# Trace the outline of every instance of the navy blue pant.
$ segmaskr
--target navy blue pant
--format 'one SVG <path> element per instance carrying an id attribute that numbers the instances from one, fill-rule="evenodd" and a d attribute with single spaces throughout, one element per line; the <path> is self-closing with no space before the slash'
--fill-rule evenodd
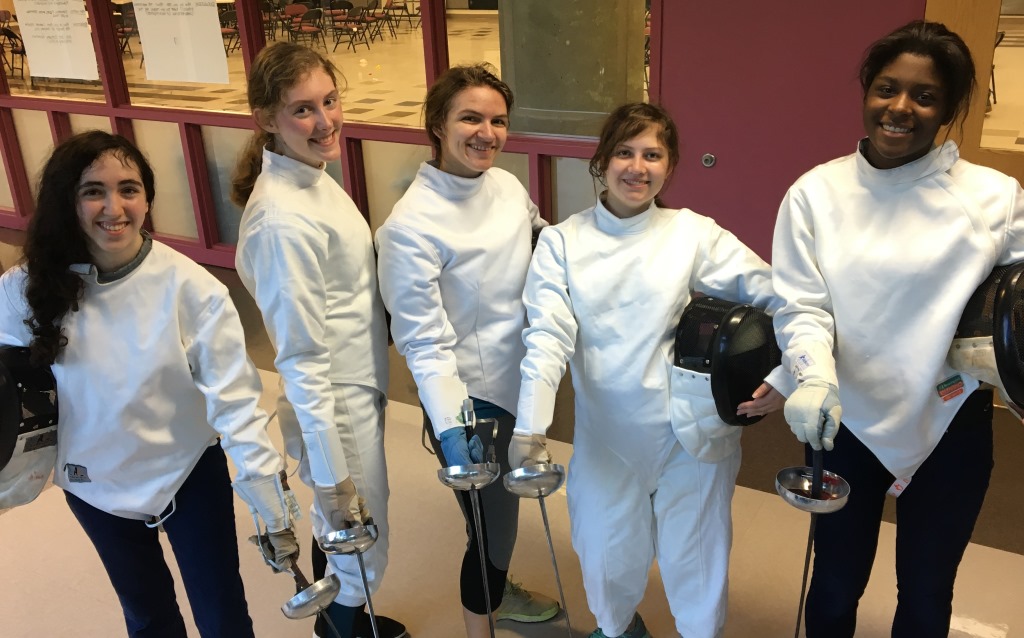
<path id="1" fill-rule="evenodd" d="M 225 456 L 218 444 L 207 449 L 176 495 L 176 512 L 163 524 L 178 564 L 197 627 L 204 638 L 254 638 L 240 575 L 232 493 Z M 128 636 L 142 638 L 186 638 L 186 629 L 176 601 L 172 576 L 164 560 L 157 529 L 149 529 L 142 521 L 123 518 L 100 511 L 66 491 L 68 505 L 96 548 L 123 608 Z"/>
<path id="2" fill-rule="evenodd" d="M 949 630 L 955 577 L 984 500 L 993 466 L 992 419 L 992 391 L 979 389 L 966 400 L 940 442 L 896 501 L 897 519 L 896 560 L 898 602 L 891 634 L 894 638 L 946 638 Z M 845 428 L 841 428 L 832 451 L 824 454 L 824 467 L 849 481 L 852 490 L 845 508 L 818 518 L 814 541 L 815 557 L 805 614 L 807 638 L 853 638 L 855 630 L 858 602 L 867 585 L 876 551 L 886 491 L 896 479 L 858 439 Z M 807 446 L 808 465 L 811 451 Z"/>

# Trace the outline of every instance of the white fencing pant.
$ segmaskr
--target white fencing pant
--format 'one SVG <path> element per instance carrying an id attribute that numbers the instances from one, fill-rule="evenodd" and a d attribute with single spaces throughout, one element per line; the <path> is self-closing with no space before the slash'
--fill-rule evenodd
<path id="1" fill-rule="evenodd" d="M 389 534 L 388 519 L 388 506 L 389 490 L 384 449 L 384 411 L 386 396 L 378 390 L 364 386 L 348 384 L 333 384 L 335 422 L 352 480 L 379 530 L 379 538 L 363 556 L 371 594 L 378 590 L 388 561 Z M 357 558 L 353 555 L 328 555 L 328 572 L 337 574 L 341 582 L 341 589 L 335 601 L 348 607 L 363 606 L 365 599 Z M 294 458 L 301 445 L 301 432 L 293 408 L 282 393 L 278 402 L 278 418 L 289 454 Z M 332 531 L 314 503 L 311 522 L 314 536 L 318 537 Z M 307 459 L 303 455 L 298 474 L 307 485 L 312 485 Z"/>
<path id="2" fill-rule="evenodd" d="M 633 468 L 600 441 L 584 440 L 578 430 L 567 480 L 567 493 L 573 546 L 579 557 L 588 604 L 606 636 L 619 636 L 626 631 L 645 592 L 651 561 L 657 557 L 666 593 L 678 632 L 685 638 L 714 638 L 721 635 L 727 607 L 728 565 L 732 534 L 731 505 L 741 455 L 739 450 L 717 464 L 699 463 L 677 442 L 664 464 L 656 467 L 637 462 Z"/>

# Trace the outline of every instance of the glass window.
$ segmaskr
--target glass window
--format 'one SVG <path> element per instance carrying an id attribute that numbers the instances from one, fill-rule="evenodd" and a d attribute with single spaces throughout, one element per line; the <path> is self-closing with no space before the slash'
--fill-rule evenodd
<path id="1" fill-rule="evenodd" d="M 30 63 L 30 57 L 40 59 L 34 54 L 29 57 L 24 42 L 22 28 L 16 19 L 17 12 L 12 3 L 2 8 L 11 12 L 7 21 L 0 19 L 0 46 L 3 50 L 2 63 L 6 73 L 11 95 L 29 95 L 39 97 L 97 102 L 105 102 L 102 85 L 99 80 L 86 80 L 56 77 L 46 77 L 38 72 L 33 73 Z M 45 20 L 32 23 L 37 27 L 36 35 L 44 40 L 52 40 L 57 47 L 66 47 L 70 45 L 62 37 L 82 38 L 89 39 L 89 33 L 85 26 L 80 24 L 76 31 L 73 27 L 64 33 L 50 32 L 42 33 L 37 30 Z M 84 5 L 79 16 L 70 15 L 71 24 L 85 16 Z M 84 40 L 80 40 L 83 46 L 86 46 Z M 93 46 L 90 40 L 88 46 Z"/>
<path id="2" fill-rule="evenodd" d="M 1024 152 L 1024 81 L 1021 72 L 1024 67 L 1024 1 L 1012 2 L 1004 0 L 996 33 L 992 41 L 993 51 L 993 61 L 988 77 L 979 73 L 978 81 L 983 87 L 988 80 L 986 108 L 980 146 L 985 148 Z"/>
<path id="3" fill-rule="evenodd" d="M 143 120 L 134 120 L 133 125 L 136 144 L 144 152 L 154 171 L 157 190 L 151 214 L 153 228 L 158 233 L 192 239 L 198 238 L 190 185 L 187 175 L 182 143 L 177 124 Z"/>
<path id="4" fill-rule="evenodd" d="M 324 2 L 329 8 L 325 11 L 326 53 L 346 78 L 347 90 L 343 96 L 346 121 L 367 122 L 400 126 L 418 127 L 422 124 L 420 114 L 426 90 L 423 38 L 418 11 L 418 3 L 405 0 L 355 0 L 352 11 L 329 7 L 338 5 L 332 2 Z"/>
<path id="5" fill-rule="evenodd" d="M 216 221 L 220 243 L 236 244 L 242 212 L 230 199 L 231 179 L 237 158 L 253 134 L 251 129 L 236 129 L 219 127 L 203 126 L 202 133 L 207 164 L 207 169 L 215 207 Z"/>
<path id="6" fill-rule="evenodd" d="M 513 131 L 570 135 L 596 135 L 606 114 L 621 103 L 644 100 L 645 64 L 645 4 L 637 0 L 619 0 L 602 4 L 598 12 L 591 0 L 498 0 L 498 10 L 476 9 L 488 3 L 465 0 L 461 3 L 449 0 L 447 13 L 449 58 L 452 65 L 486 61 L 495 66 L 503 79 L 512 87 L 516 100 L 511 126 Z"/>
<path id="7" fill-rule="evenodd" d="M 380 226 L 390 213 L 394 205 L 404 194 L 413 180 L 422 162 L 432 158 L 431 147 L 384 142 L 363 141 L 362 145 L 365 165 L 369 167 L 386 167 L 386 170 L 367 170 L 366 177 L 370 217 L 370 225 L 373 232 Z"/>
<path id="8" fill-rule="evenodd" d="M 54 148 L 52 135 L 47 114 L 41 111 L 18 109 L 12 109 L 12 113 L 26 172 L 29 180 L 33 200 L 38 194 L 38 182 L 43 166 Z"/>
<path id="9" fill-rule="evenodd" d="M 597 192 L 594 181 L 589 173 L 588 166 L 590 161 L 576 158 L 555 158 L 552 163 L 553 169 L 553 179 L 554 205 L 553 216 L 555 223 L 562 222 L 573 214 L 589 208 L 595 204 Z"/>
<path id="10" fill-rule="evenodd" d="M 91 130 L 101 130 L 110 133 L 112 130 L 109 117 L 78 114 L 71 113 L 69 117 L 71 128 L 75 134 Z"/>
<path id="11" fill-rule="evenodd" d="M 159 14 L 137 13 L 133 3 L 126 0 L 111 0 L 115 13 L 115 30 L 121 52 L 131 102 L 135 104 L 207 111 L 238 112 L 247 113 L 246 78 L 241 48 L 237 14 L 232 0 L 216 1 L 216 15 L 211 11 L 206 19 L 212 21 L 208 26 L 204 21 L 199 24 L 220 34 L 227 65 L 227 83 L 219 83 L 164 79 L 150 79 L 146 66 L 146 43 L 140 39 L 143 31 L 151 24 L 160 25 Z M 156 6 L 143 8 L 141 4 L 137 12 L 150 11 L 157 12 L 162 8 Z M 220 56 L 223 52 L 218 48 L 210 54 Z M 157 69 L 160 76 L 165 78 L 166 70 Z M 183 34 L 187 41 L 192 41 L 190 34 Z M 154 50 L 150 57 L 158 55 Z M 140 19 L 144 22 L 140 30 Z M 196 10 L 205 8 L 199 5 Z"/>

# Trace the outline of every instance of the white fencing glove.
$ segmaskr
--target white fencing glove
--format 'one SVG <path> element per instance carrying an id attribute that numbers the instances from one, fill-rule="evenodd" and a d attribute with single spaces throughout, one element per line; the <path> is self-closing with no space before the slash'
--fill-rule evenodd
<path id="1" fill-rule="evenodd" d="M 260 547 L 266 563 L 271 566 L 275 573 L 288 570 L 299 558 L 299 546 L 294 533 L 291 528 L 276 532 L 269 532 L 260 536 L 254 535 L 249 537 L 249 542 Z"/>
<path id="2" fill-rule="evenodd" d="M 297 518 L 298 509 L 288 485 L 284 471 L 276 474 L 243 481 L 237 481 L 232 485 L 238 495 L 248 506 L 259 528 L 259 519 L 263 520 L 268 533 L 250 536 L 249 541 L 261 547 L 264 559 L 276 572 L 286 569 L 298 558 L 299 548 L 292 526 L 292 519 Z"/>
<path id="3" fill-rule="evenodd" d="M 784 415 L 791 429 L 799 441 L 810 444 L 813 450 L 833 450 L 834 438 L 839 430 L 842 412 L 837 387 L 823 380 L 812 379 L 801 383 L 785 402 Z"/>
<path id="4" fill-rule="evenodd" d="M 364 501 L 358 494 L 350 476 L 337 485 L 325 486 L 314 484 L 314 497 L 319 507 L 319 511 L 329 526 L 334 530 L 342 530 L 359 525 L 364 525 L 370 516 Z"/>
<path id="5" fill-rule="evenodd" d="M 551 463 L 551 458 L 546 446 L 546 437 L 538 434 L 530 434 L 514 432 L 509 447 L 509 464 L 513 470 L 528 466 Z"/>

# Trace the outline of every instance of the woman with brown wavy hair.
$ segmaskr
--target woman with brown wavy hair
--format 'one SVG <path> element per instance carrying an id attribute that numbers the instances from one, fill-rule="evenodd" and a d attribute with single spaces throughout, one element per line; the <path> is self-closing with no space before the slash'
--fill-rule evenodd
<path id="1" fill-rule="evenodd" d="M 123 608 L 128 636 L 185 636 L 186 628 L 175 599 L 174 584 L 161 550 L 158 528 L 167 533 L 202 637 L 253 636 L 239 570 L 232 490 L 223 447 L 239 470 L 233 486 L 272 532 L 268 548 L 279 565 L 298 552 L 284 503 L 286 486 L 279 476 L 284 464 L 266 434 L 267 414 L 257 406 L 261 391 L 258 374 L 246 355 L 241 323 L 225 287 L 198 264 L 153 239 L 142 228 L 155 196 L 153 172 L 142 153 L 123 137 L 95 130 L 71 137 L 56 148 L 43 169 L 35 213 L 28 229 L 24 263 L 0 277 L 0 344 L 28 347 L 36 364 L 50 367 L 56 382 L 60 408 L 55 484 L 64 490 L 68 505 L 97 550 Z"/>
<path id="2" fill-rule="evenodd" d="M 278 406 L 278 416 L 289 454 L 300 462 L 300 476 L 314 491 L 313 536 L 373 521 L 379 529 L 379 538 L 364 557 L 371 591 L 379 587 L 388 559 L 388 485 L 384 449 L 384 410 L 388 377 L 386 319 L 377 286 L 374 254 L 368 225 L 348 195 L 324 170 L 327 163 L 340 159 L 340 132 L 343 120 L 337 69 L 318 53 L 300 45 L 282 42 L 269 45 L 256 57 L 250 71 L 247 98 L 258 130 L 239 162 L 232 199 L 244 208 L 236 254 L 236 270 L 258 305 L 276 352 L 275 362 L 284 391 Z M 353 555 L 334 555 L 329 558 L 330 570 L 341 578 L 342 590 L 327 612 L 344 637 L 370 633 L 358 563 Z M 402 623 L 377 615 L 378 627 L 385 638 L 406 636 Z M 327 561 L 313 541 L 314 574 L 322 574 Z M 317 635 L 327 636 L 327 628 L 318 624 Z"/>

